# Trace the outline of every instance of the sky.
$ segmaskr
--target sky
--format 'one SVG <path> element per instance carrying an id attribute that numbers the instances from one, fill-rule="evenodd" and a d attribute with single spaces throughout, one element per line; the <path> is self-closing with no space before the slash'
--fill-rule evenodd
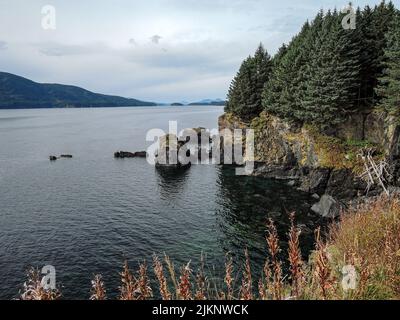
<path id="1" fill-rule="evenodd" d="M 0 0 L 0 71 L 9 72 L 43 83 L 58 83 L 76 85 L 95 92 L 118 95 L 149 101 L 163 102 L 196 101 L 207 98 L 225 98 L 231 81 L 244 58 L 253 53 L 261 41 L 272 56 L 282 44 L 290 41 L 307 19 L 311 20 L 320 9 L 344 8 L 349 2 L 344 0 L 183 0 L 84 0 Z M 354 6 L 376 5 L 380 0 L 353 1 Z M 400 0 L 394 0 L 396 7 L 400 8 Z M 55 16 L 48 9 L 49 4 L 54 10 Z"/>

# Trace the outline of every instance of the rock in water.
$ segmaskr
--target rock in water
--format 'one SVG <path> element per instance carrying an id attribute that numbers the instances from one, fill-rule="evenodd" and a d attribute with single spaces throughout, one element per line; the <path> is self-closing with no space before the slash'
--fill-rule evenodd
<path id="1" fill-rule="evenodd" d="M 115 152 L 114 155 L 115 158 L 135 158 L 137 157 L 142 158 L 146 158 L 147 156 L 147 152 L 145 151 L 141 151 L 133 153 L 132 152 L 122 151 L 118 151 L 120 152 Z"/>
<path id="2" fill-rule="evenodd" d="M 145 157 L 147 157 L 147 152 L 145 151 L 138 151 L 140 152 L 135 152 L 135 157 L 147 158 Z"/>
<path id="3" fill-rule="evenodd" d="M 135 154 L 130 152 L 122 151 L 118 151 L 120 152 L 116 152 L 114 155 L 115 158 L 134 158 L 135 156 Z"/>
<path id="4" fill-rule="evenodd" d="M 161 137 L 160 140 L 159 148 L 156 153 L 156 161 L 155 163 L 157 168 L 161 168 L 165 167 L 182 169 L 191 168 L 191 162 L 186 163 L 185 161 L 181 161 L 179 154 L 180 148 L 186 143 L 183 141 L 179 141 L 176 135 L 172 134 L 168 134 Z M 189 154 L 190 156 L 190 152 L 188 149 Z"/>
<path id="5" fill-rule="evenodd" d="M 50 156 L 49 159 L 51 161 L 56 161 L 57 159 L 57 157 L 55 156 Z"/>
<path id="6" fill-rule="evenodd" d="M 335 200 L 332 196 L 328 195 L 323 195 L 318 203 L 314 204 L 311 209 L 314 212 L 320 215 L 325 218 L 335 218 L 339 216 L 341 208 L 341 206 L 338 201 Z"/>

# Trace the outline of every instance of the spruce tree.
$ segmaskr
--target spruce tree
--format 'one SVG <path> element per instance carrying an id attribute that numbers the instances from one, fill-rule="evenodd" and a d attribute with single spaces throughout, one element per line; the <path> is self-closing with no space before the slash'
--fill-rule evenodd
<path id="1" fill-rule="evenodd" d="M 288 47 L 281 49 L 280 54 L 277 59 L 274 59 L 274 68 L 270 80 L 267 82 L 263 92 L 262 99 L 263 105 L 266 110 L 271 113 L 288 120 L 299 120 L 300 116 L 297 114 L 301 108 L 301 99 L 299 98 L 300 86 L 303 82 L 301 78 L 303 74 L 301 68 L 306 66 L 309 58 L 309 52 L 302 47 L 308 37 L 310 30 L 310 26 L 308 21 L 303 27 L 301 32 L 296 36 L 292 40 Z"/>
<path id="2" fill-rule="evenodd" d="M 388 40 L 393 47 L 393 35 L 389 38 L 385 37 L 391 22 L 397 11 L 392 2 L 388 3 L 383 2 L 372 9 L 368 6 L 363 10 L 357 8 L 356 17 L 356 29 L 347 29 L 342 26 L 342 22 L 346 14 L 340 13 L 336 10 L 326 12 L 320 11 L 311 23 L 306 23 L 299 34 L 295 36 L 289 44 L 281 48 L 272 60 L 272 72 L 262 92 L 262 104 L 265 110 L 270 113 L 290 121 L 314 124 L 323 129 L 334 128 L 353 113 L 369 113 L 378 101 L 375 91 L 380 77 L 382 77 L 380 91 L 383 97 L 388 96 L 387 91 L 396 87 L 396 72 L 394 59 L 389 57 L 399 58 L 388 48 Z M 251 90 L 232 90 L 238 86 L 234 81 L 230 93 L 249 92 L 241 97 L 247 101 L 247 110 L 257 110 L 253 115 L 259 112 L 258 105 L 248 98 L 251 94 Z M 392 59 L 391 65 L 384 69 L 384 57 L 388 60 Z M 253 88 L 260 89 L 251 78 L 247 83 L 253 83 Z M 248 63 L 249 69 L 255 68 L 255 64 Z M 238 114 L 246 107 L 239 107 Z M 389 86 L 390 75 L 392 75 L 391 86 Z M 385 77 L 381 76 L 385 71 Z"/>
<path id="3" fill-rule="evenodd" d="M 272 67 L 272 59 L 264 48 L 262 44 L 259 45 L 253 57 L 248 57 L 242 64 L 236 76 L 232 82 L 229 90 L 227 99 L 226 112 L 231 112 L 246 121 L 249 121 L 260 114 L 262 110 L 261 96 L 265 84 L 269 79 Z"/>
<path id="4" fill-rule="evenodd" d="M 227 98 L 227 103 L 225 108 L 225 112 L 229 112 L 235 114 L 239 114 L 241 110 L 246 110 L 246 105 L 247 99 L 246 94 L 250 95 L 251 89 L 251 76 L 253 59 L 249 56 L 248 58 L 243 61 L 238 72 L 237 73 L 230 86 Z"/>
<path id="5" fill-rule="evenodd" d="M 370 110 L 377 102 L 377 98 L 374 92 L 378 83 L 378 78 L 382 76 L 384 67 L 383 62 L 384 51 L 387 39 L 385 36 L 394 17 L 396 10 L 392 2 L 387 3 L 383 2 L 372 9 L 367 6 L 362 13 L 357 16 L 358 30 L 360 30 L 363 41 L 360 54 L 360 65 L 361 69 L 360 78 L 360 83 L 359 98 L 362 106 Z"/>
<path id="6" fill-rule="evenodd" d="M 380 84 L 376 91 L 377 93 L 382 99 L 379 107 L 400 119 L 400 15 L 398 12 L 394 17 L 393 21 L 386 38 L 387 40 L 387 44 L 385 50 L 384 59 L 385 61 L 383 75 L 380 79 Z"/>

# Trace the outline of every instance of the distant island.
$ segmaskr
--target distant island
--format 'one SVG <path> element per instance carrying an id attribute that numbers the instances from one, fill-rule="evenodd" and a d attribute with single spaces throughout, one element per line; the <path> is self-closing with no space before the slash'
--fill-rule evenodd
<path id="1" fill-rule="evenodd" d="M 158 104 L 151 102 L 147 102 L 129 98 L 94 93 L 79 87 L 69 85 L 53 84 L 41 84 L 19 76 L 10 73 L 0 72 L 0 109 L 44 108 L 75 108 L 98 107 L 117 107 L 140 106 L 155 106 Z"/>
<path id="2" fill-rule="evenodd" d="M 206 105 L 210 105 L 225 106 L 226 102 L 226 101 L 219 99 L 205 99 L 197 102 L 189 103 L 189 106 Z"/>
<path id="3" fill-rule="evenodd" d="M 186 102 L 178 102 L 172 103 L 169 105 L 174 106 L 201 106 L 208 105 L 221 106 L 225 106 L 226 103 L 227 102 L 221 99 L 205 99 L 195 102 L 189 103 L 185 101 Z"/>

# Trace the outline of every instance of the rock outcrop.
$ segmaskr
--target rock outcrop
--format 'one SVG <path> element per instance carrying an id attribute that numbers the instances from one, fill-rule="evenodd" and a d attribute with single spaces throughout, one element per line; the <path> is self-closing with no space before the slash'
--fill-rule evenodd
<path id="1" fill-rule="evenodd" d="M 187 135 L 187 139 L 179 139 L 175 134 L 168 134 L 160 138 L 159 144 L 159 148 L 155 155 L 156 157 L 156 166 L 184 168 L 190 167 L 193 164 L 199 164 L 204 160 L 208 161 L 212 156 L 212 139 L 210 136 L 210 132 L 204 128 L 198 127 L 200 128 L 193 128 L 188 131 L 183 133 L 183 136 Z"/>
<path id="2" fill-rule="evenodd" d="M 73 156 L 69 154 L 62 154 L 58 157 L 53 155 L 49 156 L 49 160 L 51 161 L 55 161 L 62 158 L 71 159 L 73 158 Z"/>
<path id="3" fill-rule="evenodd" d="M 145 151 L 141 151 L 133 153 L 132 152 L 122 151 L 118 151 L 120 152 L 115 152 L 114 155 L 115 158 L 146 158 L 147 156 L 147 152 Z"/>
<path id="4" fill-rule="evenodd" d="M 331 196 L 327 195 L 323 195 L 319 201 L 318 203 L 314 204 L 311 208 L 312 211 L 320 215 L 324 218 L 334 218 L 338 217 L 342 208 L 342 207 L 337 200 L 336 200 Z"/>
<path id="5" fill-rule="evenodd" d="M 313 211 L 320 213 L 323 217 L 331 217 L 336 215 L 339 207 L 358 196 L 365 195 L 368 183 L 359 177 L 366 168 L 360 156 L 363 149 L 370 148 L 377 159 L 387 159 L 393 163 L 399 162 L 400 129 L 394 119 L 373 113 L 353 116 L 334 130 L 330 130 L 322 133 L 312 126 L 292 124 L 264 112 L 250 123 L 246 123 L 231 114 L 225 114 L 219 118 L 219 129 L 240 129 L 244 131 L 248 128 L 254 129 L 255 139 L 254 154 L 255 166 L 254 175 L 270 178 L 289 180 L 288 184 L 301 190 L 321 197 L 319 204 L 315 206 Z M 379 187 L 373 187 L 368 191 L 373 194 L 379 191 Z M 393 176 L 397 179 L 398 171 L 394 170 Z"/>
<path id="6" fill-rule="evenodd" d="M 182 168 L 182 169 L 190 167 L 192 163 L 187 157 L 190 156 L 190 152 L 188 149 L 185 153 L 186 157 L 185 158 L 180 156 L 180 151 L 183 146 L 185 142 L 183 141 L 179 141 L 176 135 L 172 134 L 168 134 L 160 138 L 159 145 L 159 149 L 155 155 L 156 159 L 155 163 L 157 168 L 167 168 L 165 167 L 174 168 Z"/>

